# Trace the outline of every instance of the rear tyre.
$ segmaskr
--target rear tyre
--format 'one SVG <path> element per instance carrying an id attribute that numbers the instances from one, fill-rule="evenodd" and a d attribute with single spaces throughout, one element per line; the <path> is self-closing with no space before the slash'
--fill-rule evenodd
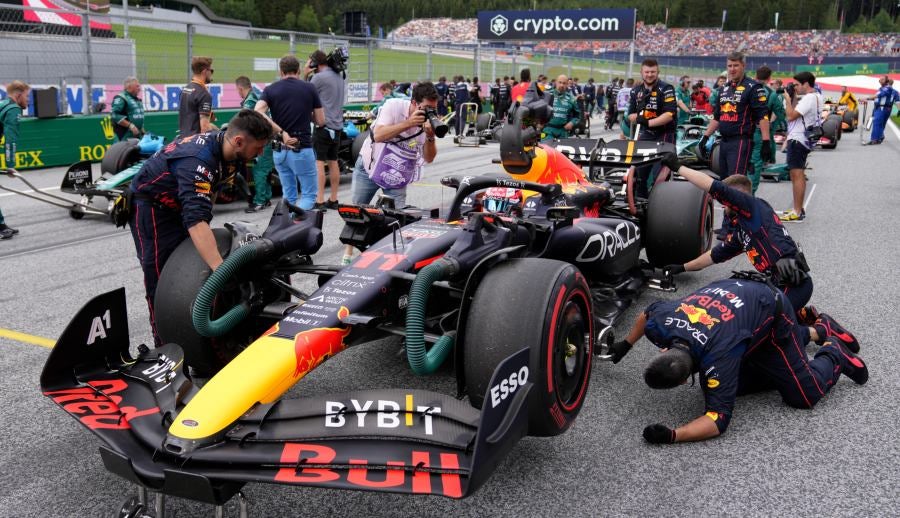
<path id="1" fill-rule="evenodd" d="M 821 147 L 827 149 L 834 149 L 837 145 L 838 136 L 840 125 L 840 121 L 829 116 L 822 125 L 823 136 L 829 139 L 830 143 L 822 145 Z"/>
<path id="2" fill-rule="evenodd" d="M 650 194 L 647 211 L 647 221 L 643 238 L 648 261 L 655 266 L 661 267 L 670 264 L 682 264 L 694 259 L 709 249 L 713 241 L 713 204 L 710 195 L 686 182 L 669 181 L 655 185 Z"/>
<path id="3" fill-rule="evenodd" d="M 475 127 L 476 133 L 480 134 L 485 130 L 489 129 L 491 123 L 493 119 L 493 115 L 490 113 L 482 113 L 477 116 Z"/>
<path id="4" fill-rule="evenodd" d="M 545 259 L 517 259 L 502 263 L 489 271 L 479 285 L 470 308 L 463 343 L 465 347 L 464 366 L 467 393 L 473 406 L 481 409 L 494 369 L 508 356 L 527 346 L 530 350 L 528 379 L 533 385 L 528 411 L 529 436 L 553 436 L 564 432 L 574 421 L 582 406 L 590 378 L 593 344 L 591 301 L 588 285 L 577 268 L 564 262 Z"/>
<path id="5" fill-rule="evenodd" d="M 843 113 L 842 120 L 848 126 L 846 131 L 851 132 L 855 130 L 857 124 L 858 114 L 857 110 L 848 110 Z"/>
<path id="6" fill-rule="evenodd" d="M 128 140 L 114 143 L 106 152 L 101 162 L 101 175 L 114 175 L 136 163 L 140 158 L 140 150 L 137 139 L 128 139 Z"/>

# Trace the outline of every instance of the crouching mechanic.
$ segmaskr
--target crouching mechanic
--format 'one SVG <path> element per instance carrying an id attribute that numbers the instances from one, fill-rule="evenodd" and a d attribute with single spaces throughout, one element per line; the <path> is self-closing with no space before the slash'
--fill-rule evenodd
<path id="1" fill-rule="evenodd" d="M 568 89 L 568 79 L 565 75 L 561 75 L 557 78 L 554 91 L 552 92 L 553 98 L 552 106 L 553 110 L 553 116 L 544 127 L 543 130 L 546 139 L 561 138 L 566 138 L 572 135 L 574 127 L 581 119 L 582 115 L 582 111 L 574 95 Z"/>
<path id="2" fill-rule="evenodd" d="M 706 174 L 682 165 L 674 154 L 669 154 L 662 163 L 699 188 L 707 192 L 724 207 L 723 228 L 725 239 L 711 250 L 684 264 L 667 265 L 664 270 L 669 274 L 674 275 L 687 271 L 698 271 L 716 263 L 722 263 L 744 252 L 756 270 L 769 276 L 790 301 L 792 307 L 798 308 L 798 318 L 802 323 L 809 324 L 815 311 L 806 306 L 813 292 L 813 282 L 804 256 L 771 207 L 766 201 L 751 195 L 751 179 L 741 175 L 731 175 L 723 181 L 713 179 Z"/>
<path id="3" fill-rule="evenodd" d="M 156 328 L 154 298 L 160 273 L 169 257 L 183 240 L 190 238 L 204 262 L 214 271 L 223 261 L 208 221 L 212 219 L 213 192 L 217 184 L 228 180 L 236 174 L 245 174 L 245 164 L 259 155 L 272 136 L 272 127 L 264 116 L 252 110 L 244 109 L 232 118 L 226 130 L 197 134 L 171 143 L 144 163 L 132 182 L 133 202 L 129 222 L 143 272 L 152 333 L 157 347 L 161 344 Z"/>
<path id="4" fill-rule="evenodd" d="M 777 390 L 786 404 L 795 408 L 811 408 L 832 388 L 842 373 L 861 385 L 868 381 L 868 369 L 858 355 L 859 343 L 831 318 L 823 313 L 812 327 L 798 326 L 788 299 L 771 285 L 754 279 L 765 279 L 760 274 L 747 272 L 728 279 L 716 281 L 679 300 L 654 302 L 639 316 L 626 340 L 615 343 L 611 348 L 614 362 L 620 361 L 642 334 L 662 351 L 645 367 L 644 380 L 652 388 L 675 388 L 698 372 L 705 401 L 705 414 L 673 430 L 664 424 L 651 424 L 644 429 L 643 436 L 650 443 L 667 443 L 703 440 L 723 434 L 732 418 L 736 396 L 772 389 Z M 808 358 L 804 348 L 810 339 L 821 345 L 812 360 Z M 847 341 L 835 336 L 836 329 Z"/>

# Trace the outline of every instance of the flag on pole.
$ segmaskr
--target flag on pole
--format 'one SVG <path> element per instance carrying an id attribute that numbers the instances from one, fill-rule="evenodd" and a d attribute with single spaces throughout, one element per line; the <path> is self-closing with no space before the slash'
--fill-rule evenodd
<path id="1" fill-rule="evenodd" d="M 668 6 L 665 10 L 665 20 L 664 25 L 667 26 L 668 24 L 669 10 Z"/>
<path id="2" fill-rule="evenodd" d="M 723 9 L 722 20 L 722 30 L 724 30 L 724 26 L 726 21 L 727 14 L 727 10 Z"/>
<path id="3" fill-rule="evenodd" d="M 776 31 L 778 27 L 779 15 L 781 13 L 777 12 L 775 14 L 775 27 Z"/>

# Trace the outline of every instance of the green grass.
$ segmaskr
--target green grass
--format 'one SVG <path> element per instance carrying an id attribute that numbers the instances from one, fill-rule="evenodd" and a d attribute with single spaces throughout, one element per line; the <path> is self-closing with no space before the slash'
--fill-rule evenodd
<path id="1" fill-rule="evenodd" d="M 193 39 L 193 54 L 214 57 L 215 81 L 228 82 L 240 75 L 246 75 L 254 81 L 271 81 L 278 78 L 275 71 L 254 71 L 254 58 L 279 58 L 289 52 L 289 42 L 285 40 L 247 40 L 201 35 L 195 35 Z M 189 80 L 187 38 L 185 33 L 131 26 L 129 37 L 135 41 L 138 79 L 147 83 L 182 83 Z M 561 64 L 558 58 L 550 58 L 552 65 L 545 65 L 546 56 L 536 55 L 529 59 L 532 75 L 543 73 L 551 77 L 564 73 L 579 77 L 584 83 L 590 75 L 603 85 L 613 76 L 623 76 L 627 69 L 627 64 L 593 60 L 593 74 L 590 59 L 570 59 Z M 391 79 L 410 81 L 425 79 L 427 74 L 426 57 L 424 53 L 379 49 L 373 49 L 373 75 L 375 83 Z M 442 75 L 449 77 L 459 74 L 471 77 L 475 71 L 472 59 L 440 55 L 435 52 L 432 56 L 432 80 Z M 483 53 L 478 76 L 485 82 L 496 76 L 519 75 L 510 62 L 500 61 L 494 62 L 492 54 Z M 348 79 L 354 82 L 365 82 L 368 77 L 368 49 L 353 47 L 351 51 L 350 69 Z M 714 77 L 719 71 L 698 69 L 665 67 L 662 72 L 667 78 L 687 74 L 697 77 Z M 310 54 L 315 48 L 315 42 L 309 41 L 303 42 L 297 41 L 296 52 L 301 58 Z M 114 25 L 113 30 L 120 35 L 124 32 L 122 25 Z M 525 61 L 520 57 L 515 68 L 521 68 Z M 635 64 L 633 75 L 639 74 L 639 66 Z"/>

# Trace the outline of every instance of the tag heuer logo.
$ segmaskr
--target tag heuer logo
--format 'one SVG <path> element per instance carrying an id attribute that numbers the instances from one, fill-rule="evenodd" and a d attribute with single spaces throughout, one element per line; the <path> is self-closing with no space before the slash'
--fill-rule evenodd
<path id="1" fill-rule="evenodd" d="M 491 32 L 498 36 L 501 36 L 507 32 L 508 28 L 508 19 L 502 15 L 498 15 L 491 19 L 490 28 Z"/>

